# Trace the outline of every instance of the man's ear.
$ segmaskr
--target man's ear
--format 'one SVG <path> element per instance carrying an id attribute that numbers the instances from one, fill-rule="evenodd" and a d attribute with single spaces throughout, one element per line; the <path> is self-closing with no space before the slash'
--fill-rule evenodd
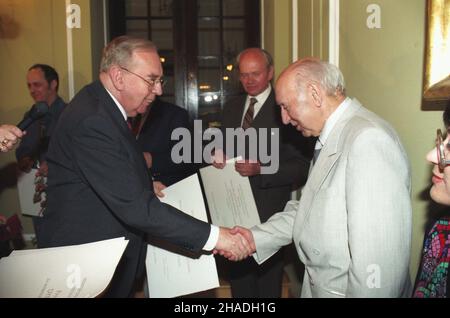
<path id="1" fill-rule="evenodd" d="M 124 86 L 125 85 L 123 76 L 124 72 L 122 71 L 120 67 L 113 65 L 115 66 L 110 67 L 109 72 L 108 70 L 108 75 L 110 78 L 110 79 L 116 90 L 120 91 L 123 90 Z"/>
<path id="2" fill-rule="evenodd" d="M 315 83 L 310 83 L 308 86 L 308 90 L 311 95 L 313 101 L 316 106 L 320 107 L 322 104 L 322 91 L 320 87 Z"/>
<path id="3" fill-rule="evenodd" d="M 51 90 L 56 92 L 57 84 L 58 84 L 56 80 L 52 80 L 50 83 L 50 88 Z"/>

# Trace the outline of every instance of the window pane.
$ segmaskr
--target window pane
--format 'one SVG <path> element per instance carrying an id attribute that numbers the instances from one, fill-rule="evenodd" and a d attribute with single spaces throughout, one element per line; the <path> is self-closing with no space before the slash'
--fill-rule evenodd
<path id="1" fill-rule="evenodd" d="M 152 32 L 151 35 L 151 39 L 160 50 L 173 50 L 173 31 L 172 33 L 173 27 L 172 20 L 170 19 L 165 20 L 153 19 L 151 23 Z"/>
<path id="2" fill-rule="evenodd" d="M 211 68 L 205 69 L 199 68 L 198 73 L 198 80 L 199 94 L 208 94 L 214 92 L 220 91 L 221 90 L 220 83 L 220 70 L 217 68 Z"/>
<path id="3" fill-rule="evenodd" d="M 198 64 L 199 68 L 205 68 L 212 67 L 219 68 L 220 64 L 219 63 L 219 59 L 216 55 L 216 57 L 210 56 L 205 57 L 199 56 L 198 59 Z"/>
<path id="4" fill-rule="evenodd" d="M 233 19 L 223 19 L 224 30 L 223 35 L 224 47 L 224 51 L 223 53 L 225 57 L 230 58 L 235 58 L 238 53 L 245 48 L 245 25 L 244 20 L 238 19 L 239 20 Z"/>
<path id="5" fill-rule="evenodd" d="M 143 38 L 148 39 L 148 24 L 146 20 L 127 20 L 126 22 L 127 34 Z"/>
<path id="6" fill-rule="evenodd" d="M 198 16 L 219 16 L 220 14 L 220 1 L 218 0 L 197 0 Z"/>
<path id="7" fill-rule="evenodd" d="M 165 17 L 172 16 L 173 14 L 173 9 L 172 0 L 151 0 L 151 16 L 154 17 L 160 17 L 164 16 Z"/>
<path id="8" fill-rule="evenodd" d="M 147 16 L 148 11 L 147 0 L 132 0 L 130 1 L 125 1 L 126 9 L 126 16 Z"/>
<path id="9" fill-rule="evenodd" d="M 244 16 L 245 12 L 245 1 L 239 0 L 223 0 L 223 15 L 226 16 Z M 255 12 L 256 15 L 259 12 Z"/>
<path id="10" fill-rule="evenodd" d="M 214 100 L 214 96 L 210 98 L 209 97 L 199 96 L 199 100 L 198 117 L 203 120 L 203 128 L 206 129 L 210 127 L 216 127 L 220 125 L 221 109 L 221 104 L 220 97 L 216 94 L 218 98 Z"/>
<path id="11" fill-rule="evenodd" d="M 241 93 L 241 87 L 238 75 L 238 73 L 235 67 L 235 56 L 231 58 L 224 57 L 224 70 L 222 78 L 224 94 L 229 95 L 236 95 L 240 93 Z"/>
<path id="12" fill-rule="evenodd" d="M 159 50 L 159 53 L 161 61 L 163 68 L 164 79 L 166 83 L 163 89 L 163 94 L 164 96 L 169 95 L 175 95 L 174 66 L 174 55 L 173 51 L 161 50 Z"/>
<path id="13" fill-rule="evenodd" d="M 199 55 L 220 55 L 220 36 L 219 19 L 200 19 L 198 23 L 198 49 Z"/>

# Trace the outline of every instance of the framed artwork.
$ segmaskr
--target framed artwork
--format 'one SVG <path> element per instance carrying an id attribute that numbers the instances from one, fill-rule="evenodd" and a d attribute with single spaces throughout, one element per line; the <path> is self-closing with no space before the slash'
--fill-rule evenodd
<path id="1" fill-rule="evenodd" d="M 450 101 L 450 0 L 427 0 L 427 35 L 426 40 L 425 63 L 423 98 L 423 104 L 428 108 L 441 109 L 447 105 Z"/>

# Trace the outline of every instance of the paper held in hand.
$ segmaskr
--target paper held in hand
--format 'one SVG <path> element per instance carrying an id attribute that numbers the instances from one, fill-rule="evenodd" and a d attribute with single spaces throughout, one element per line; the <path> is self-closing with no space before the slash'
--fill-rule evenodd
<path id="1" fill-rule="evenodd" d="M 98 296 L 105 291 L 111 280 L 128 242 L 123 237 L 114 239 L 79 245 L 40 249 L 13 251 L 10 256 L 0 259 L 0 298 L 85 298 Z"/>
<path id="2" fill-rule="evenodd" d="M 215 260 L 212 254 L 208 255 L 189 255 L 184 250 L 178 249 L 173 246 L 169 246 L 164 242 L 159 242 L 158 247 L 152 245 L 148 245 L 146 261 L 148 280 L 149 294 L 150 298 L 161 298 L 174 297 L 191 294 L 214 288 L 219 287 L 219 283 Z M 202 221 L 208 222 L 207 216 L 200 185 L 197 174 L 195 174 L 163 190 L 165 197 L 159 200 L 174 207 Z"/>
<path id="3" fill-rule="evenodd" d="M 213 224 L 220 226 L 231 227 L 238 225 L 249 228 L 260 223 L 259 216 L 248 177 L 243 177 L 235 170 L 234 163 L 243 159 L 239 157 L 227 161 L 224 169 L 218 169 L 213 166 L 210 166 L 200 169 L 200 173 L 204 187 L 205 194 L 207 199 L 210 214 Z"/>

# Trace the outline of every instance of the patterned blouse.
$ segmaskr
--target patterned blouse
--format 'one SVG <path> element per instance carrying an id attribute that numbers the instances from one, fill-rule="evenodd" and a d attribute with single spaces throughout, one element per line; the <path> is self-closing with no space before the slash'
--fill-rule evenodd
<path id="1" fill-rule="evenodd" d="M 419 272 L 417 276 L 414 290 L 413 297 L 418 298 L 450 298 L 449 287 L 449 277 L 448 273 L 450 257 L 449 251 L 450 245 L 450 216 L 440 218 L 436 221 L 431 229 L 424 238 L 424 244 L 421 263 Z"/>

